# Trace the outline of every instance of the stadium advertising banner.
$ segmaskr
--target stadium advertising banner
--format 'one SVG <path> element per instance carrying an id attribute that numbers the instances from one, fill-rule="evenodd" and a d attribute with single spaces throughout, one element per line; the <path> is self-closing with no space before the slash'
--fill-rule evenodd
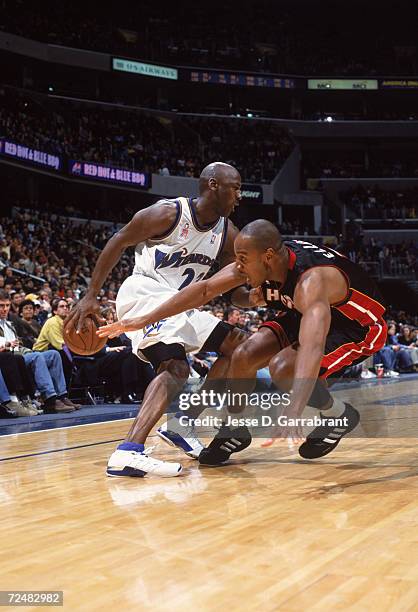
<path id="1" fill-rule="evenodd" d="M 103 181 L 109 183 L 126 185 L 142 189 L 148 189 L 151 185 L 151 174 L 140 172 L 89 162 L 69 160 L 69 171 L 70 175 L 92 180 Z"/>
<path id="2" fill-rule="evenodd" d="M 263 201 L 263 190 L 260 185 L 252 184 L 242 184 L 241 191 L 242 201 L 246 203 L 257 203 L 261 204 Z"/>
<path id="3" fill-rule="evenodd" d="M 38 166 L 44 167 L 49 170 L 60 171 L 62 167 L 62 159 L 60 156 L 36 149 L 31 148 L 23 144 L 17 143 L 1 137 L 0 142 L 0 155 L 6 157 Z"/>
<path id="4" fill-rule="evenodd" d="M 377 79 L 308 79 L 308 89 L 319 90 L 378 90 L 378 83 Z"/>
<path id="5" fill-rule="evenodd" d="M 112 60 L 112 66 L 113 70 L 126 72 L 140 75 L 174 80 L 178 80 L 178 69 L 170 67 L 139 62 L 121 58 L 114 57 Z"/>
<path id="6" fill-rule="evenodd" d="M 206 83 L 221 85 L 231 85 L 249 87 L 264 87 L 284 89 L 294 89 L 296 86 L 296 79 L 284 78 L 273 76 L 258 75 L 233 72 L 227 72 L 200 70 L 191 70 L 186 76 L 186 80 L 190 80 L 191 82 Z"/>
<path id="7" fill-rule="evenodd" d="M 418 89 L 418 79 L 385 79 L 380 81 L 380 88 L 387 89 Z"/>

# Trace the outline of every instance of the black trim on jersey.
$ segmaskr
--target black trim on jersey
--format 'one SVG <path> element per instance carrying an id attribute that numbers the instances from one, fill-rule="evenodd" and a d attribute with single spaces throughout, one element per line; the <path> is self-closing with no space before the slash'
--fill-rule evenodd
<path id="1" fill-rule="evenodd" d="M 218 252 L 215 258 L 216 260 L 221 255 L 224 245 L 226 241 L 227 234 L 228 228 L 228 218 L 224 218 L 224 224 L 223 233 L 222 235 L 220 247 L 219 246 Z"/>
<path id="2" fill-rule="evenodd" d="M 177 210 L 175 220 L 173 224 L 166 233 L 153 237 L 148 240 L 152 241 L 160 241 L 166 238 L 171 234 L 172 234 L 178 225 L 182 215 L 182 204 L 179 198 L 174 201 L 175 202 Z"/>
<path id="3" fill-rule="evenodd" d="M 187 200 L 188 202 L 192 220 L 193 224 L 194 225 L 196 230 L 200 232 L 207 232 L 215 228 L 221 218 L 220 216 L 212 225 L 200 226 L 198 222 L 196 213 L 193 206 L 193 198 L 188 198 Z"/>

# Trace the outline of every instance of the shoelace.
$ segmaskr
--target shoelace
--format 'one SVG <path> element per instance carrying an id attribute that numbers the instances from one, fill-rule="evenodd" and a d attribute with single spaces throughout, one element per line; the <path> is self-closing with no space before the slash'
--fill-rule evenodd
<path id="1" fill-rule="evenodd" d="M 143 453 L 135 453 L 137 452 L 132 453 L 133 457 L 133 460 L 130 465 L 135 468 L 138 463 L 138 468 L 140 469 L 144 468 L 145 470 L 160 466 L 162 464 L 166 462 L 154 458 L 149 456 L 153 452 L 157 445 L 154 445 L 145 449 L 144 449 Z"/>
<path id="2" fill-rule="evenodd" d="M 154 445 L 144 449 L 143 454 L 148 455 L 152 453 L 155 449 L 157 446 L 158 445 Z"/>

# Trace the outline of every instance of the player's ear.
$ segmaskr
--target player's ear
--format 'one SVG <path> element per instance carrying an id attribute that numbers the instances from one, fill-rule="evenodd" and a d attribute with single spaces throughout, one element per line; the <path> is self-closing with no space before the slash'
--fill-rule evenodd
<path id="1" fill-rule="evenodd" d="M 270 262 L 274 254 L 274 250 L 273 249 L 269 247 L 265 252 L 265 257 L 267 262 Z"/>
<path id="2" fill-rule="evenodd" d="M 217 178 L 211 177 L 208 181 L 208 185 L 209 189 L 215 191 L 218 187 L 218 183 L 216 179 Z"/>

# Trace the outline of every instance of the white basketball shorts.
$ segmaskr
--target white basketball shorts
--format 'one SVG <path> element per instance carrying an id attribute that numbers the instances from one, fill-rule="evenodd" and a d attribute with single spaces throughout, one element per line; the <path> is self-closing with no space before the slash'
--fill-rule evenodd
<path id="1" fill-rule="evenodd" d="M 161 342 L 167 344 L 181 344 L 185 349 L 186 353 L 197 351 L 202 347 L 215 328 L 221 321 L 209 312 L 193 309 L 157 322 L 141 330 L 126 333 L 132 342 L 132 350 L 141 360 L 148 361 L 140 350 Z M 124 281 L 119 290 L 116 301 L 116 306 L 118 319 L 129 318 L 146 314 L 178 293 L 177 290 L 160 284 L 157 280 L 141 275 L 132 275 Z"/>

